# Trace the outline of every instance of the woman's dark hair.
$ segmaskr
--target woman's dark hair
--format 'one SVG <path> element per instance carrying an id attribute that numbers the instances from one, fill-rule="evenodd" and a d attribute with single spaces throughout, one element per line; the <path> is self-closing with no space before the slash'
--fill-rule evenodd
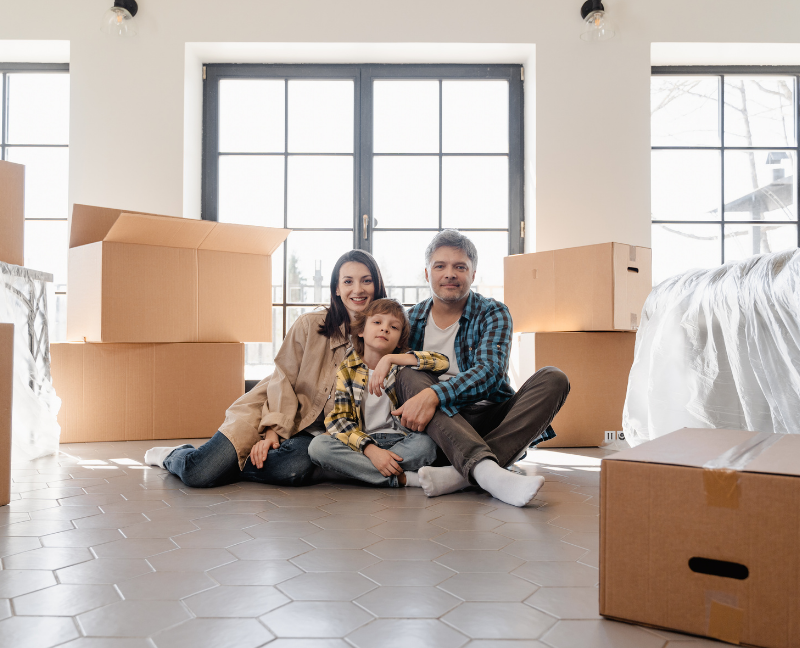
<path id="1" fill-rule="evenodd" d="M 331 339 L 341 338 L 341 325 L 345 324 L 345 334 L 350 335 L 350 316 L 341 299 L 336 293 L 338 287 L 340 272 L 342 265 L 349 262 L 357 262 L 366 266 L 373 279 L 374 291 L 373 299 L 381 299 L 387 296 L 386 289 L 378 266 L 371 254 L 362 250 L 351 250 L 340 257 L 337 261 L 331 274 L 330 285 L 331 304 L 328 308 L 324 322 L 320 325 L 318 332 L 325 337 Z"/>
<path id="2" fill-rule="evenodd" d="M 362 311 L 355 315 L 351 328 L 353 346 L 357 354 L 363 359 L 365 345 L 364 340 L 360 335 L 364 332 L 367 320 L 375 315 L 382 314 L 392 315 L 401 321 L 402 325 L 401 334 L 396 348 L 392 353 L 404 353 L 409 350 L 410 324 L 406 311 L 398 301 L 388 298 L 383 299 L 377 299 L 372 302 Z"/>

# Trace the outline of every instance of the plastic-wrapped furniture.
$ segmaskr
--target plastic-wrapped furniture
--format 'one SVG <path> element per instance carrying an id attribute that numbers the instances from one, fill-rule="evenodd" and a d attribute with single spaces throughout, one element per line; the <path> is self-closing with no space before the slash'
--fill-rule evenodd
<path id="1" fill-rule="evenodd" d="M 47 314 L 46 283 L 54 280 L 51 274 L 0 262 L 0 322 L 14 324 L 14 356 L 12 426 L 12 456 L 14 460 L 28 460 L 55 453 L 58 449 L 60 430 L 56 418 L 61 402 L 53 389 L 50 371 L 49 340 Z"/>
<path id="2" fill-rule="evenodd" d="M 632 446 L 684 427 L 741 429 L 761 432 L 800 433 L 800 249 L 758 256 L 709 270 L 696 270 L 668 279 L 653 289 L 643 309 L 623 415 L 623 430 Z"/>

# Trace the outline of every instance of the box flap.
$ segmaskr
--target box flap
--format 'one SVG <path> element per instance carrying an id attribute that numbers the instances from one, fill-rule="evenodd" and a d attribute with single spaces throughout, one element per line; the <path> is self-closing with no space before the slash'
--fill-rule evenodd
<path id="1" fill-rule="evenodd" d="M 131 211 L 78 204 L 74 204 L 73 209 L 70 230 L 70 238 L 69 247 L 72 248 L 104 240 L 106 236 L 121 214 L 126 213 L 138 213 Z M 175 218 L 163 216 L 160 218 Z M 156 215 L 146 214 L 152 216 Z"/>
<path id="2" fill-rule="evenodd" d="M 216 224 L 210 221 L 129 213 L 121 213 L 102 240 L 111 242 L 126 243 L 167 247 L 197 249 L 203 241 L 214 228 Z"/>
<path id="3" fill-rule="evenodd" d="M 709 461 L 718 457 L 735 446 L 754 437 L 758 432 L 740 430 L 685 428 L 603 459 L 603 461 L 626 461 L 674 465 L 701 468 Z M 751 472 L 800 476 L 800 435 L 787 434 L 750 462 L 743 472 Z"/>
<path id="4" fill-rule="evenodd" d="M 271 255 L 288 236 L 291 230 L 287 229 L 224 223 L 214 223 L 214 227 L 200 245 L 198 249 L 262 255 Z"/>

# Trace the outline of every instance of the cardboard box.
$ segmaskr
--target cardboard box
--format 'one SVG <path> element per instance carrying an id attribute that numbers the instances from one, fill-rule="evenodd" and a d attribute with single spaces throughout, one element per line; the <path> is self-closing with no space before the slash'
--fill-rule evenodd
<path id="1" fill-rule="evenodd" d="M 77 442 L 211 437 L 224 421 L 226 409 L 244 393 L 244 343 L 146 344 L 53 343 L 51 347 L 51 368 L 54 387 L 63 404 L 58 415 L 62 443 Z"/>
<path id="2" fill-rule="evenodd" d="M 596 331 L 637 331 L 645 301 L 652 288 L 652 255 L 650 249 L 617 243 L 595 245 L 505 257 L 505 302 L 510 311 L 516 332 Z"/>
<path id="3" fill-rule="evenodd" d="M 623 408 L 627 391 L 629 373 L 633 363 L 636 334 L 631 332 L 568 332 L 564 333 L 526 333 L 513 335 L 511 373 L 512 380 L 518 388 L 536 371 L 546 366 L 556 366 L 569 377 L 571 389 L 566 402 L 551 424 L 557 435 L 555 439 L 542 443 L 537 447 L 579 447 L 598 446 L 605 440 L 605 431 L 621 431 Z"/>
<path id="4" fill-rule="evenodd" d="M 607 617 L 714 638 L 742 645 L 776 648 L 797 647 L 800 638 L 800 435 L 759 435 L 750 431 L 683 429 L 602 460 L 601 477 L 600 613 Z M 705 463 L 755 437 L 775 442 L 737 471 L 704 470 Z"/>
<path id="5" fill-rule="evenodd" d="M 11 477 L 12 410 L 13 394 L 13 376 L 14 324 L 0 323 L 0 506 L 7 505 L 10 501 Z"/>
<path id="6" fill-rule="evenodd" d="M 0 161 L 0 262 L 21 266 L 24 266 L 24 178 L 25 166 L 5 161 Z"/>
<path id="7" fill-rule="evenodd" d="M 272 322 L 271 255 L 289 234 L 290 230 L 230 224 L 125 212 L 75 204 L 70 234 L 68 290 L 67 339 L 72 341 L 113 342 L 271 342 Z"/>

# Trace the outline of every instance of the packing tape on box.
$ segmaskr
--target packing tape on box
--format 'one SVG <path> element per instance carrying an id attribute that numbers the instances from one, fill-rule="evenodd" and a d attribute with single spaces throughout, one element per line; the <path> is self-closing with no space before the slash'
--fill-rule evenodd
<path id="1" fill-rule="evenodd" d="M 710 610 L 708 622 L 707 636 L 723 641 L 739 645 L 741 636 L 743 621 L 743 609 L 728 605 L 712 599 L 710 606 Z"/>
<path id="2" fill-rule="evenodd" d="M 783 435 L 769 432 L 763 432 L 755 435 L 746 441 L 730 449 L 718 457 L 705 463 L 703 467 L 704 486 L 707 504 L 711 506 L 738 509 L 739 505 L 739 477 L 738 472 L 742 470 L 753 460 L 775 443 L 779 441 Z"/>

